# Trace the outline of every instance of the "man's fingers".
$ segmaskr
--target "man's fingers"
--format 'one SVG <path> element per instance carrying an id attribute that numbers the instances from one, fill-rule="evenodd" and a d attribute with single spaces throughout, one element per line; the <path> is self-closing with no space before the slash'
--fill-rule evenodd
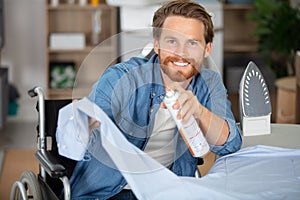
<path id="1" fill-rule="evenodd" d="M 100 122 L 92 118 L 89 118 L 89 130 L 91 131 L 96 128 L 97 128 L 102 124 Z"/>
<path id="2" fill-rule="evenodd" d="M 169 88 L 169 90 L 179 91 L 177 92 L 181 93 L 185 91 L 185 89 L 177 82 L 173 82 Z"/>
<path id="3" fill-rule="evenodd" d="M 165 103 L 166 102 L 162 102 L 161 104 L 161 108 L 166 109 L 167 109 L 167 107 Z"/>

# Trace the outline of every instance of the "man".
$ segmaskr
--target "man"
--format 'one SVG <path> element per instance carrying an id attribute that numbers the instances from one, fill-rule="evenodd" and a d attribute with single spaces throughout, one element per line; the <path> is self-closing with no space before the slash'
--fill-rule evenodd
<path id="1" fill-rule="evenodd" d="M 210 146 L 210 150 L 219 155 L 225 155 L 239 150 L 241 146 L 241 137 L 230 108 L 230 103 L 227 98 L 226 90 L 219 74 L 202 66 L 203 60 L 208 57 L 211 51 L 213 38 L 213 25 L 210 17 L 203 7 L 196 3 L 185 0 L 168 2 L 155 12 L 153 23 L 154 48 L 155 54 L 149 60 L 140 58 L 133 58 L 126 62 L 108 68 L 99 81 L 95 84 L 89 97 L 94 102 L 107 114 L 130 142 L 147 153 L 163 165 L 179 176 L 194 176 L 197 165 L 197 158 L 192 156 L 178 130 L 175 123 L 163 102 L 167 90 L 176 90 L 180 92 L 178 100 L 173 107 L 180 110 L 178 116 L 184 124 L 190 117 L 194 115 Z M 70 179 L 72 199 L 135 199 L 134 195 L 120 173 L 109 160 L 104 150 L 99 147 L 100 140 L 96 129 L 92 136 L 87 160 L 78 162 Z"/>

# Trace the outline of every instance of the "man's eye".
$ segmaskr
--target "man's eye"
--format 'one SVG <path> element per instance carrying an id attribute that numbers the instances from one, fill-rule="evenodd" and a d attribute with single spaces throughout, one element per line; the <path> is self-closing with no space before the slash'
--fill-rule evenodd
<path id="1" fill-rule="evenodd" d="M 197 42 L 195 41 L 190 41 L 190 43 L 189 41 L 190 45 L 195 46 L 193 45 L 197 45 Z"/>
<path id="2" fill-rule="evenodd" d="M 168 43 L 171 44 L 175 44 L 177 42 L 174 40 L 168 40 Z"/>

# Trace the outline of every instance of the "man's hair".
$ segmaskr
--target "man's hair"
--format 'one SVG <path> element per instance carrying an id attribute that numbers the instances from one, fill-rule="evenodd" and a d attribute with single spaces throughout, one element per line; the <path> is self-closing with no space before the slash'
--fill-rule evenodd
<path id="1" fill-rule="evenodd" d="M 153 26 L 153 37 L 158 39 L 160 36 L 162 27 L 166 18 L 170 16 L 181 16 L 187 18 L 192 18 L 198 20 L 203 23 L 204 27 L 204 33 L 205 41 L 206 43 L 214 41 L 213 40 L 214 35 L 213 24 L 211 18 L 211 17 L 202 6 L 195 2 L 193 2 L 189 0 L 175 0 L 166 3 L 160 8 L 155 12 L 153 19 L 152 28 Z"/>

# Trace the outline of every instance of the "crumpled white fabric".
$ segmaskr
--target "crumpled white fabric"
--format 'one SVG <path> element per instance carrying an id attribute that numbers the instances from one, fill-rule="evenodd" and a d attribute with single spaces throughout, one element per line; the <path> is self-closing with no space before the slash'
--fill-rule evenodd
<path id="1" fill-rule="evenodd" d="M 60 144 L 71 145 L 79 145 L 81 148 L 73 148 L 73 152 L 70 151 L 64 155 L 79 158 L 83 153 L 82 148 L 86 147 L 88 141 L 84 140 L 82 143 L 78 143 L 78 138 L 83 137 L 85 140 L 88 133 L 88 127 L 87 116 L 94 118 L 102 123 L 99 130 L 103 147 L 107 152 L 128 183 L 138 199 L 200 199 L 241 199 L 245 200 L 250 199 L 289 199 L 291 200 L 300 199 L 300 149 L 288 149 L 265 146 L 256 146 L 243 149 L 236 153 L 219 158 L 207 175 L 199 179 L 190 177 L 179 177 L 130 143 L 128 141 L 101 109 L 86 98 L 67 106 L 72 108 L 61 110 L 59 120 L 61 120 L 57 134 L 60 139 Z M 77 123 L 67 118 L 75 109 Z M 70 137 L 60 137 L 59 134 L 66 134 Z M 61 145 L 57 148 L 61 149 Z"/>
<path id="2" fill-rule="evenodd" d="M 78 103 L 72 103 L 60 109 L 58 117 L 57 126 L 56 136 L 58 149 L 59 154 L 61 155 L 77 161 L 82 160 L 85 154 L 89 140 L 88 116 L 84 113 L 81 113 L 80 109 L 78 109 Z"/>

